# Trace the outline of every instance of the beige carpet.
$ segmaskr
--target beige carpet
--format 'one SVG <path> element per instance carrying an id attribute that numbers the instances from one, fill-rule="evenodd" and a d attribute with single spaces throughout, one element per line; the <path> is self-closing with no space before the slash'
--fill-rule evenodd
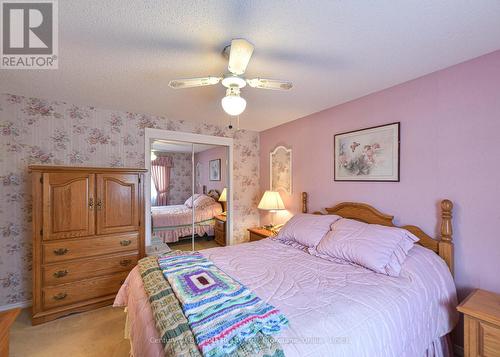
<path id="1" fill-rule="evenodd" d="M 98 357 L 102 356 L 109 357 L 129 357 L 129 341 L 124 339 L 124 331 L 125 315 L 122 308 L 105 307 L 93 311 L 72 315 L 50 322 L 36 326 L 31 325 L 30 309 L 24 309 L 12 326 L 10 340 L 10 356 L 19 357 Z"/>
<path id="2" fill-rule="evenodd" d="M 196 251 L 210 248 L 219 247 L 220 247 L 213 239 L 207 240 L 206 239 L 202 237 L 203 238 L 196 238 L 195 241 L 195 249 Z M 173 250 L 191 251 L 192 249 L 192 244 L 191 239 L 185 239 L 187 240 L 182 240 L 179 242 L 173 243 L 169 243 L 168 246 Z"/>
<path id="3" fill-rule="evenodd" d="M 129 357 L 129 341 L 124 339 L 125 314 L 121 308 L 106 307 L 92 311 L 68 316 L 37 326 L 31 326 L 31 309 L 23 310 L 11 328 L 10 345 L 10 357 L 64 357 L 68 356 L 75 357 Z M 203 237 L 195 240 L 195 249 L 200 250 L 219 246 L 213 239 L 207 241 Z M 177 243 L 171 245 L 171 249 L 191 250 L 191 240 Z"/>

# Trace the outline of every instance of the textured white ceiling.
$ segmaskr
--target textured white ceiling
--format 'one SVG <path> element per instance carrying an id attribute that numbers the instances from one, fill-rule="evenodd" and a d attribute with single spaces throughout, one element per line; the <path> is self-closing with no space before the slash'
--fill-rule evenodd
<path id="1" fill-rule="evenodd" d="M 141 1 L 123 0 L 59 0 L 59 39 L 60 57 L 59 70 L 32 71 L 0 70 L 0 91 L 61 100 L 105 108 L 163 115 L 172 118 L 224 124 L 229 122 L 219 103 L 225 88 L 216 86 L 174 91 L 167 86 L 169 80 L 175 78 L 223 74 L 228 63 L 219 53 L 232 38 L 245 37 L 257 47 L 247 71 L 249 77 L 257 76 L 292 80 L 295 86 L 289 93 L 244 88 L 242 95 L 248 100 L 247 109 L 241 117 L 241 128 L 262 130 L 359 97 L 481 55 L 500 49 L 500 0 L 420 0 L 336 1 L 220 0 L 216 1 L 154 0 Z"/>

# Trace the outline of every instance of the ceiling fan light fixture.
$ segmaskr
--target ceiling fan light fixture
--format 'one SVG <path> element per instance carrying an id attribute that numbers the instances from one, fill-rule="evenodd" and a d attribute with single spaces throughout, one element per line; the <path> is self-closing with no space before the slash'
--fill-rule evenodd
<path id="1" fill-rule="evenodd" d="M 231 88 L 226 91 L 226 96 L 222 98 L 221 103 L 223 108 L 226 113 L 232 116 L 237 116 L 241 114 L 245 110 L 246 106 L 246 100 L 240 96 L 239 91 Z"/>
<path id="2" fill-rule="evenodd" d="M 292 88 L 292 83 L 288 81 L 269 79 L 263 78 L 247 79 L 244 75 L 254 50 L 254 46 L 247 40 L 241 38 L 232 40 L 230 45 L 226 46 L 223 51 L 223 55 L 228 58 L 228 71 L 222 77 L 209 76 L 205 77 L 181 79 L 174 79 L 169 82 L 169 86 L 174 89 L 198 87 L 213 85 L 220 83 L 227 88 L 226 92 L 226 96 L 221 99 L 221 104 L 225 112 L 231 116 L 239 116 L 246 108 L 246 100 L 240 96 L 240 90 L 246 86 L 270 90 L 288 90 Z"/>

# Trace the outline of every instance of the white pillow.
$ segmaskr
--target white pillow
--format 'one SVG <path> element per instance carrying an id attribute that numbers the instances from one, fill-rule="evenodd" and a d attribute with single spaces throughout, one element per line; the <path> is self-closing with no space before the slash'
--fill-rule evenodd
<path id="1" fill-rule="evenodd" d="M 342 217 L 335 215 L 325 215 L 303 214 L 297 214 L 290 219 L 281 229 L 276 239 L 291 245 L 290 243 L 296 243 L 309 248 L 315 248 L 317 245 L 330 229 L 332 224 Z"/>
<path id="2" fill-rule="evenodd" d="M 332 229 L 320 242 L 312 254 L 322 257 L 329 257 L 353 263 L 364 267 L 379 273 L 395 277 L 399 276 L 402 265 L 407 256 L 408 252 L 419 239 L 414 235 L 405 229 L 365 223 L 349 219 L 341 219 L 332 224 Z"/>
<path id="3" fill-rule="evenodd" d="M 209 196 L 205 195 L 199 195 L 194 201 L 193 206 L 196 208 L 203 208 L 216 202 L 215 199 Z"/>
<path id="4" fill-rule="evenodd" d="M 194 194 L 194 195 L 190 197 L 185 201 L 184 206 L 185 204 L 188 208 L 192 208 L 193 206 L 193 202 L 200 196 L 202 196 L 199 194 Z"/>

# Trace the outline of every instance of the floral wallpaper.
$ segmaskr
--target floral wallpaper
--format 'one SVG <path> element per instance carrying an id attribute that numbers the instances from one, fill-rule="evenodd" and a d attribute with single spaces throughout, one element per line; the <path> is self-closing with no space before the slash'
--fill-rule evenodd
<path id="1" fill-rule="evenodd" d="M 246 241 L 245 228 L 259 224 L 259 216 L 256 208 L 259 197 L 259 137 L 257 132 L 230 129 L 214 125 L 170 119 L 151 115 L 99 109 L 91 106 L 79 106 L 60 101 L 52 101 L 7 94 L 1 94 L 0 99 L 0 206 L 0 305 L 22 302 L 31 299 L 31 264 L 32 257 L 31 234 L 31 197 L 30 176 L 27 170 L 29 164 L 121 167 L 144 167 L 144 129 L 148 127 L 234 138 L 234 234 L 237 242 Z"/>

